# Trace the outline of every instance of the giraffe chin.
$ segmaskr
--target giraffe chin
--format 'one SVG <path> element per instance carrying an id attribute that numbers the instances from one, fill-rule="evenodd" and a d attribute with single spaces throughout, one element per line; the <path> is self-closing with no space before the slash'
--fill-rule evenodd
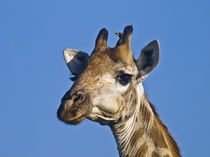
<path id="1" fill-rule="evenodd" d="M 64 121 L 66 123 L 72 125 L 76 125 L 81 123 L 86 117 L 85 116 L 81 116 L 81 117 L 75 119 Z"/>

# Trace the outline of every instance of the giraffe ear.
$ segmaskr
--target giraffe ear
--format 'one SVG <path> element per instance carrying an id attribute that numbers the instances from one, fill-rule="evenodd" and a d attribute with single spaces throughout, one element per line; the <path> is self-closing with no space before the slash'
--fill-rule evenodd
<path id="1" fill-rule="evenodd" d="M 155 69 L 159 62 L 160 55 L 159 52 L 159 42 L 157 40 L 153 40 L 155 41 L 150 42 L 146 47 L 142 49 L 141 54 L 139 58 L 136 63 L 139 71 L 139 78 L 144 77 L 149 73 Z"/>
<path id="2" fill-rule="evenodd" d="M 64 53 L 64 58 L 67 65 L 72 74 L 76 77 L 82 73 L 87 66 L 89 57 L 90 56 L 86 53 L 78 50 L 72 49 L 65 49 L 63 55 Z"/>

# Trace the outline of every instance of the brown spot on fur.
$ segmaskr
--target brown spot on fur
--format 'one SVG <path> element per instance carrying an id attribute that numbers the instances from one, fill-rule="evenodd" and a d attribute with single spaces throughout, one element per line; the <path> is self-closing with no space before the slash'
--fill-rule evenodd
<path id="1" fill-rule="evenodd" d="M 149 121 L 150 121 L 151 113 L 150 112 L 144 103 L 142 103 L 140 107 L 140 110 L 141 116 L 143 120 L 143 124 L 145 128 L 146 129 L 147 129 Z"/>
<path id="2" fill-rule="evenodd" d="M 158 117 L 157 120 L 157 121 L 160 126 L 162 129 L 162 131 L 165 135 L 169 145 L 170 149 L 172 153 L 173 157 L 181 157 L 181 154 L 179 148 L 177 144 L 170 134 L 167 128 Z"/>
<path id="3" fill-rule="evenodd" d="M 140 139 L 143 135 L 144 134 L 144 130 L 141 128 L 140 128 L 136 130 L 133 134 L 130 141 L 130 146 L 132 147 L 136 145 L 139 140 L 140 142 Z"/>
<path id="4" fill-rule="evenodd" d="M 135 120 L 136 124 L 137 123 L 139 119 L 137 117 Z"/>
<path id="5" fill-rule="evenodd" d="M 164 148 L 168 148 L 167 144 L 166 143 L 165 139 L 162 133 L 162 131 L 156 120 L 156 118 L 153 123 L 153 125 L 150 131 L 150 137 L 153 141 L 155 146 L 157 147 Z"/>
<path id="6" fill-rule="evenodd" d="M 148 147 L 145 142 L 144 144 L 140 146 L 139 150 L 137 152 L 136 157 L 146 157 L 147 151 L 148 151 Z"/>
<path id="7" fill-rule="evenodd" d="M 161 157 L 157 152 L 153 151 L 152 156 L 153 157 Z"/>
<path id="8" fill-rule="evenodd" d="M 164 157 L 169 157 L 169 155 L 165 155 Z"/>

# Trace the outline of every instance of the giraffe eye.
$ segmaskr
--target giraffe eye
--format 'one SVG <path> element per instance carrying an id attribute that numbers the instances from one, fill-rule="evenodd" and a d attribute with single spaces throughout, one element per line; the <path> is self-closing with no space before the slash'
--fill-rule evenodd
<path id="1" fill-rule="evenodd" d="M 120 73 L 122 74 L 118 74 L 116 78 L 119 83 L 123 85 L 126 85 L 130 82 L 133 75 L 125 73 Z"/>

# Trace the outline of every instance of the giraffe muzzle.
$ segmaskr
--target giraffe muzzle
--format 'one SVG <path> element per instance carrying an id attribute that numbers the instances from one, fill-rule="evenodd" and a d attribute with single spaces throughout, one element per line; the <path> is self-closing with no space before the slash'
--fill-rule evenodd
<path id="1" fill-rule="evenodd" d="M 78 124 L 89 114 L 92 109 L 92 108 L 89 102 L 90 102 L 88 94 L 87 94 L 84 92 L 79 91 L 79 92 L 74 93 L 72 96 L 68 96 L 69 92 L 66 93 L 62 99 L 61 104 L 57 112 L 57 115 L 58 119 L 66 123 L 71 124 Z"/>

